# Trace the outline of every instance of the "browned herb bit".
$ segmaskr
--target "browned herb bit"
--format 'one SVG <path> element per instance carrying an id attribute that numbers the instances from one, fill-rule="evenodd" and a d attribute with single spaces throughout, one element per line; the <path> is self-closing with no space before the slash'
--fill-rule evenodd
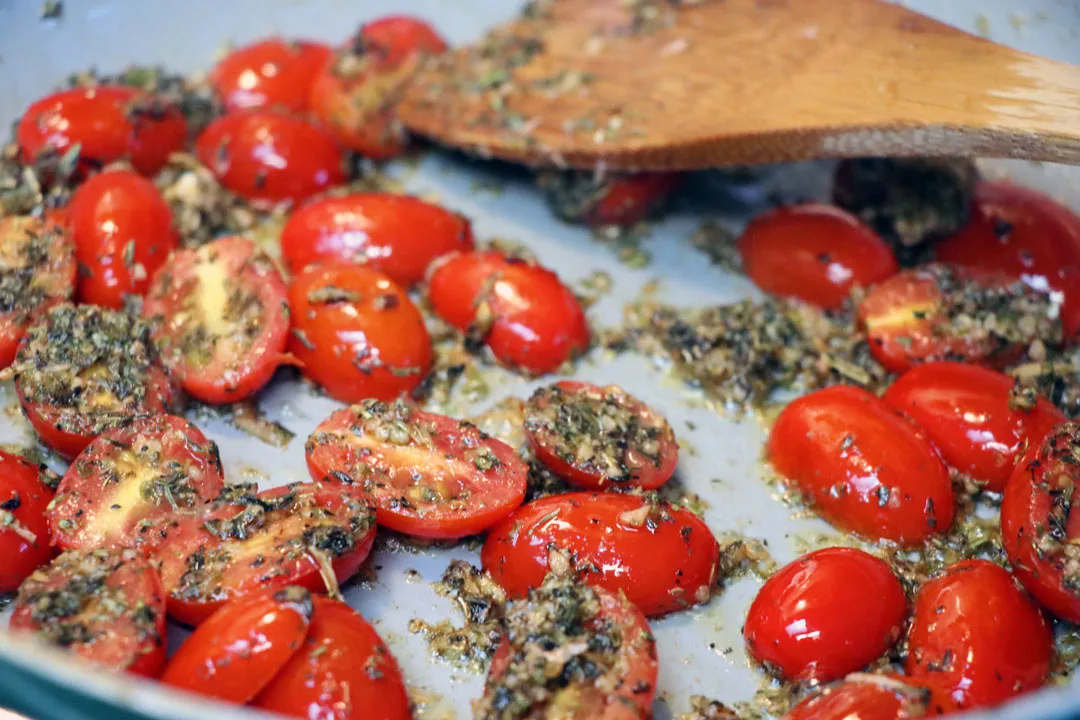
<path id="1" fill-rule="evenodd" d="M 680 720 L 744 720 L 741 716 L 722 702 L 698 695 L 694 695 L 690 697 L 691 705 L 691 712 L 680 715 Z"/>
<path id="2" fill-rule="evenodd" d="M 183 153 L 175 153 L 155 180 L 173 214 L 173 223 L 186 247 L 198 247 L 221 235 L 234 234 L 253 230 L 259 222 L 266 219 L 264 213 L 251 207 L 240 198 L 221 186 L 212 172 L 197 161 L 193 156 Z"/>
<path id="3" fill-rule="evenodd" d="M 12 143 L 0 147 L 0 216 L 33 214 L 38 217 L 45 209 L 60 207 L 66 205 L 74 188 L 76 171 L 80 152 L 80 144 L 75 144 L 62 153 L 46 150 L 39 154 L 31 164 L 24 163 L 18 146 Z"/>
<path id="4" fill-rule="evenodd" d="M 44 303 L 66 300 L 72 296 L 75 265 L 73 244 L 59 225 L 30 216 L 4 217 L 0 212 L 0 314 L 8 316 L 7 321 L 19 327 L 24 326 L 32 313 L 42 308 Z M 14 354 L 14 337 L 10 352 Z"/>

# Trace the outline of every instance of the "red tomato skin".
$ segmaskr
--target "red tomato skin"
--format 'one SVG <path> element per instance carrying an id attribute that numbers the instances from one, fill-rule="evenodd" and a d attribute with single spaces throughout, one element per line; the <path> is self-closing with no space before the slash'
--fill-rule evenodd
<path id="1" fill-rule="evenodd" d="M 955 504 L 949 473 L 937 452 L 920 431 L 870 393 L 852 386 L 833 386 L 796 399 L 781 412 L 769 436 L 767 447 L 774 469 L 808 498 L 823 518 L 838 527 L 874 539 L 889 539 L 906 546 L 916 546 L 933 534 L 947 531 L 953 523 Z"/>
<path id="2" fill-rule="evenodd" d="M 34 540 L 8 526 L 0 530 L 0 592 L 15 592 L 23 581 L 39 567 L 49 561 L 55 553 L 50 543 L 49 528 L 45 513 L 54 493 L 40 482 L 40 468 L 19 456 L 0 449 L 0 506 L 12 514 L 24 530 L 33 535 Z"/>
<path id="3" fill-rule="evenodd" d="M 397 68 L 415 53 L 440 54 L 448 48 L 446 41 L 426 22 L 410 15 L 387 15 L 363 25 L 359 34 L 366 46 L 375 53 L 381 67 Z"/>
<path id="4" fill-rule="evenodd" d="M 73 195 L 70 207 L 70 220 L 78 262 L 83 269 L 79 272 L 77 294 L 79 301 L 117 309 L 122 308 L 125 295 L 143 295 L 149 286 L 150 278 L 179 244 L 179 238 L 172 224 L 172 214 L 168 204 L 151 181 L 132 171 L 118 170 L 96 174 L 78 187 Z"/>
<path id="5" fill-rule="evenodd" d="M 308 110 L 311 87 L 316 73 L 332 54 L 331 47 L 322 43 L 273 37 L 264 39 L 232 51 L 210 71 L 208 78 L 229 112 L 257 109 L 267 107 L 291 113 L 302 113 Z"/>
<path id="6" fill-rule="evenodd" d="M 313 599 L 314 611 L 307 638 L 301 648 L 254 701 L 255 707 L 291 717 L 332 720 L 411 720 L 410 700 L 397 662 L 378 634 L 361 615 L 344 603 L 316 595 Z"/>
<path id="7" fill-rule="evenodd" d="M 820 550 L 804 556 L 783 568 L 767 580 L 751 604 L 743 631 L 749 655 L 788 681 L 828 683 L 863 668 L 885 653 L 901 635 L 907 611 L 907 602 L 900 582 L 886 563 L 860 550 L 836 547 Z M 849 611 L 852 597 L 874 598 L 858 616 Z"/>
<path id="8" fill-rule="evenodd" d="M 891 385 L 881 398 L 887 405 L 911 419 L 926 435 L 950 466 L 986 484 L 987 490 L 1003 492 L 1019 456 L 1032 444 L 1038 445 L 1053 428 L 1066 420 L 1065 415 L 1046 399 L 1039 397 L 1034 408 L 1027 411 L 1009 409 L 1009 395 L 1014 383 L 1011 377 L 990 369 L 966 363 L 943 361 L 927 363 L 909 370 Z"/>
<path id="9" fill-rule="evenodd" d="M 905 670 L 917 680 L 926 676 L 946 690 L 960 709 L 996 706 L 1009 698 L 1042 687 L 1048 675 L 1054 653 L 1052 631 L 1041 611 L 1006 570 L 986 560 L 976 559 L 960 562 L 946 569 L 943 575 L 924 583 L 915 598 L 909 636 L 909 649 Z"/>
<path id="10" fill-rule="evenodd" d="M 289 351 L 301 364 L 304 374 L 321 385 L 331 397 L 344 402 L 356 402 L 369 398 L 392 400 L 412 392 L 428 374 L 433 360 L 431 341 L 423 318 L 404 290 L 387 276 L 371 268 L 347 263 L 310 266 L 294 279 L 289 289 L 292 329 L 288 345 Z M 315 303 L 310 301 L 311 292 L 329 286 L 360 294 L 360 301 Z"/>
<path id="11" fill-rule="evenodd" d="M 1063 293 L 1062 320 L 1066 337 L 1073 337 L 1080 328 L 1080 218 L 1070 209 L 1037 191 L 1002 181 L 982 181 L 975 188 L 972 215 L 967 225 L 957 233 L 941 242 L 934 250 L 938 260 L 959 266 L 1007 273 L 1020 278 L 1037 290 L 1052 289 Z"/>
<path id="12" fill-rule="evenodd" d="M 684 177 L 681 173 L 666 172 L 638 173 L 617 177 L 600 200 L 588 211 L 583 219 L 586 224 L 592 226 L 617 225 L 626 226 L 633 225 L 644 220 L 658 208 L 681 183 Z"/>
<path id="13" fill-rule="evenodd" d="M 707 601 L 716 578 L 719 556 L 718 543 L 702 519 L 682 508 L 666 508 L 673 519 L 658 521 L 652 530 L 643 516 L 641 525 L 632 525 L 626 514 L 642 513 L 646 506 L 642 498 L 626 495 L 580 492 L 541 498 L 525 505 L 489 531 L 481 553 L 483 566 L 511 597 L 525 597 L 530 589 L 539 587 L 549 570 L 552 547 L 568 551 L 576 559 L 583 581 L 614 593 L 621 592 L 647 616 L 658 616 Z"/>
<path id="14" fill-rule="evenodd" d="M 312 598 L 308 591 L 293 587 L 256 592 L 223 605 L 189 636 L 170 659 L 161 677 L 163 683 L 181 689 L 238 704 L 247 704 L 263 689 L 300 649 L 307 635 L 313 611 Z"/>
<path id="15" fill-rule="evenodd" d="M 498 360 L 506 365 L 537 375 L 553 372 L 588 347 L 590 335 L 587 320 L 578 300 L 553 272 L 541 266 L 510 258 L 498 251 L 476 251 L 449 256 L 429 270 L 428 295 L 436 314 L 464 333 L 473 322 L 480 304 L 489 304 L 493 321 L 484 341 Z M 494 284 L 488 288 L 491 277 L 496 276 Z"/>
<path id="16" fill-rule="evenodd" d="M 913 720 L 921 717 L 945 714 L 956 709 L 949 704 L 939 703 L 937 691 L 909 678 L 890 675 L 881 676 L 857 673 L 840 682 L 821 689 L 807 697 L 784 716 L 783 720 Z"/>
<path id="17" fill-rule="evenodd" d="M 113 86 L 99 86 L 94 88 L 78 88 L 60 91 L 40 99 L 31 105 L 22 117 L 16 131 L 16 139 L 25 162 L 32 163 L 39 154 L 50 149 L 62 153 L 75 144 L 80 144 L 80 168 L 85 170 L 96 169 L 114 161 L 128 158 L 137 171 L 148 176 L 156 174 L 165 164 L 170 154 L 182 149 L 187 137 L 187 122 L 175 106 L 165 106 L 159 118 L 150 113 L 132 115 L 128 112 L 133 102 L 152 99 L 147 94 L 132 88 Z"/>
<path id="18" fill-rule="evenodd" d="M 855 287 L 868 287 L 898 273 L 899 266 L 888 244 L 855 216 L 836 207 L 820 204 L 805 204 L 780 207 L 766 212 L 753 219 L 739 239 L 737 245 L 744 271 L 762 290 L 779 295 L 796 298 L 825 309 L 839 309 Z"/>
<path id="19" fill-rule="evenodd" d="M 406 287 L 419 283 L 432 260 L 451 252 L 473 250 L 473 236 L 468 218 L 410 196 L 387 193 L 356 193 L 340 197 L 325 198 L 308 203 L 291 215 L 281 234 L 282 256 L 291 273 L 296 274 L 313 263 L 340 261 L 365 264 L 384 273 L 396 282 Z"/>
<path id="20" fill-rule="evenodd" d="M 254 110 L 224 116 L 213 121 L 196 140 L 195 150 L 199 161 L 209 168 L 225 187 L 251 201 L 273 204 L 284 201 L 301 202 L 316 193 L 344 182 L 346 178 L 344 155 L 336 140 L 324 129 L 306 120 L 265 110 Z"/>

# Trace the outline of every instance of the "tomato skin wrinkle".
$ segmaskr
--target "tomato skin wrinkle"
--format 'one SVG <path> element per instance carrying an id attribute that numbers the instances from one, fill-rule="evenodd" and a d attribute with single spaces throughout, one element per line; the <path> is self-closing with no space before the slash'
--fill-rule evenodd
<path id="1" fill-rule="evenodd" d="M 300 40 L 287 40 L 273 36 L 233 50 L 210 71 L 208 78 L 229 112 L 268 107 L 291 113 L 301 113 L 309 109 L 311 88 L 315 75 L 332 54 L 331 48 L 323 43 Z"/>
<path id="2" fill-rule="evenodd" d="M 750 606 L 743 631 L 749 655 L 767 668 L 777 670 L 783 679 L 800 682 L 812 681 L 823 683 L 839 679 L 868 665 L 886 652 L 900 637 L 906 616 L 907 602 L 900 582 L 885 562 L 857 549 L 837 547 L 820 550 L 803 556 L 780 570 L 766 581 Z M 851 598 L 874 598 L 861 614 L 850 613 Z"/>
<path id="3" fill-rule="evenodd" d="M 851 386 L 833 386 L 796 399 L 781 411 L 770 433 L 766 448 L 772 465 L 782 478 L 797 487 L 822 517 L 839 528 L 873 539 L 889 539 L 906 546 L 917 546 L 934 534 L 946 532 L 954 522 L 955 502 L 949 474 L 937 451 L 917 428 L 867 391 Z"/>
<path id="4" fill-rule="evenodd" d="M 5 523 L 0 535 L 0 592 L 10 593 L 16 591 L 24 580 L 35 570 L 50 560 L 54 554 L 50 541 L 49 527 L 46 518 L 46 511 L 54 494 L 40 480 L 41 469 L 18 455 L 0 449 L 0 510 L 4 512 Z M 5 522 L 9 515 L 15 522 Z"/>

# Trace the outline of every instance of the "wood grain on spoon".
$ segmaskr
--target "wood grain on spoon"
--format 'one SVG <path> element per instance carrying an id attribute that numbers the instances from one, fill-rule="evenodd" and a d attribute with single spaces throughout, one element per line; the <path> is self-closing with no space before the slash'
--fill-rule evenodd
<path id="1" fill-rule="evenodd" d="M 1015 51 L 880 0 L 539 0 L 519 19 L 492 32 L 480 42 L 432 62 L 407 89 L 399 115 L 411 130 L 446 144 L 526 164 L 633 170 L 686 169 L 823 157 L 941 155 L 1015 157 L 1080 164 L 1080 68 Z"/>

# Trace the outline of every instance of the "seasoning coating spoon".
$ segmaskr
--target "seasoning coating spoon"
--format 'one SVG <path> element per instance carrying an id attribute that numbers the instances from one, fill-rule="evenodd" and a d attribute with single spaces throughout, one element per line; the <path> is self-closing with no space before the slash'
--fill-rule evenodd
<path id="1" fill-rule="evenodd" d="M 1080 68 L 1009 49 L 882 0 L 537 0 L 516 20 L 497 29 L 477 43 L 431 61 L 406 89 L 399 115 L 410 130 L 451 146 L 526 164 L 629 170 L 689 169 L 813 158 L 879 155 L 1012 157 L 1080 164 Z"/>

